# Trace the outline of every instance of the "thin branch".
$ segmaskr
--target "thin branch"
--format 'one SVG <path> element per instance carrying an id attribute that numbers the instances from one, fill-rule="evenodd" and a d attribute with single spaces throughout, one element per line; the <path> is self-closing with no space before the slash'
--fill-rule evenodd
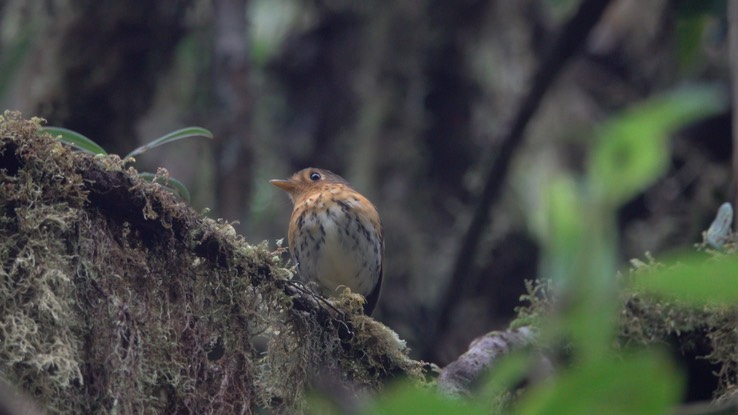
<path id="1" fill-rule="evenodd" d="M 470 394 L 473 388 L 494 366 L 503 357 L 515 350 L 519 350 L 532 344 L 535 340 L 535 336 L 532 330 L 526 326 L 518 329 L 501 332 L 492 332 L 476 339 L 471 343 L 467 351 L 456 360 L 445 367 L 440 374 L 437 385 L 440 391 L 449 396 L 462 396 Z"/>
<path id="2" fill-rule="evenodd" d="M 467 231 L 463 238 L 450 281 L 435 309 L 438 310 L 435 326 L 430 332 L 428 339 L 437 339 L 448 327 L 453 309 L 465 286 L 470 277 L 471 269 L 481 237 L 488 223 L 491 206 L 497 201 L 507 177 L 513 157 L 523 141 L 526 127 L 538 109 L 544 96 L 564 66 L 581 48 L 609 3 L 609 0 L 583 0 L 577 11 L 564 26 L 554 44 L 537 69 L 530 89 L 520 105 L 507 132 L 503 138 L 500 146 L 494 150 L 497 154 L 487 174 L 485 184 Z M 427 358 L 432 351 L 426 349 L 424 354 Z M 426 341 L 425 344 L 432 345 L 434 341 Z"/>

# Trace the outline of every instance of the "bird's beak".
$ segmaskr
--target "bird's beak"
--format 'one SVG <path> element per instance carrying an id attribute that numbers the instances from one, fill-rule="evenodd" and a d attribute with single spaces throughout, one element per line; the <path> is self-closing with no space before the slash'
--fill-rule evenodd
<path id="1" fill-rule="evenodd" d="M 292 181 L 288 180 L 276 179 L 274 179 L 269 181 L 270 183 L 279 188 L 291 194 L 294 190 L 296 186 L 295 185 Z"/>

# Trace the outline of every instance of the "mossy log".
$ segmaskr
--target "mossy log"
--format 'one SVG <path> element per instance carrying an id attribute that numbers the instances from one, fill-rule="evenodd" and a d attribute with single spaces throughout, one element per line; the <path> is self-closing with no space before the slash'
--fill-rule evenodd
<path id="1" fill-rule="evenodd" d="M 252 413 L 260 409 L 283 412 L 299 412 L 305 387 L 314 374 L 329 372 L 346 384 L 349 391 L 376 390 L 391 376 L 422 377 L 423 364 L 408 358 L 408 348 L 391 330 L 360 313 L 360 300 L 351 294 L 329 304 L 290 280 L 291 271 L 285 268 L 280 249 L 248 244 L 228 223 L 207 218 L 179 200 L 162 186 L 141 180 L 134 169 L 116 157 L 101 157 L 74 151 L 42 131 L 39 120 L 25 120 L 17 113 L 6 112 L 0 119 L 0 371 L 5 381 L 24 391 L 35 403 L 55 413 Z"/>

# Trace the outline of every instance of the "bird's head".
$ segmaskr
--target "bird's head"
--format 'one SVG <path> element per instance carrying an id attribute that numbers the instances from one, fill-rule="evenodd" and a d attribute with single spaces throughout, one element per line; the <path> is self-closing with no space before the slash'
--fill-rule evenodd
<path id="1" fill-rule="evenodd" d="M 316 190 L 326 185 L 333 184 L 338 184 L 349 185 L 343 178 L 336 174 L 327 170 L 315 168 L 306 168 L 294 173 L 289 179 L 276 179 L 270 180 L 271 184 L 287 192 L 290 198 L 293 202 L 299 199 L 303 195 L 310 192 L 312 190 Z"/>

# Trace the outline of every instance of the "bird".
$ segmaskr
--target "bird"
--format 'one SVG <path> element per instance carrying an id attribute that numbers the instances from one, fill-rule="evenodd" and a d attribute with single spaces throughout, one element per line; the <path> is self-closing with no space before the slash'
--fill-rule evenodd
<path id="1" fill-rule="evenodd" d="M 363 310 L 366 315 L 371 315 L 378 302 L 383 276 L 384 241 L 381 221 L 376 208 L 367 198 L 352 188 L 346 180 L 331 171 L 317 168 L 305 168 L 295 173 L 288 179 L 269 180 L 271 184 L 287 192 L 293 204 L 293 208 L 288 229 L 288 241 L 290 253 L 297 266 L 298 278 L 304 282 L 315 282 L 321 295 L 334 298 L 342 287 L 348 287 L 352 292 L 361 294 L 365 299 Z"/>

